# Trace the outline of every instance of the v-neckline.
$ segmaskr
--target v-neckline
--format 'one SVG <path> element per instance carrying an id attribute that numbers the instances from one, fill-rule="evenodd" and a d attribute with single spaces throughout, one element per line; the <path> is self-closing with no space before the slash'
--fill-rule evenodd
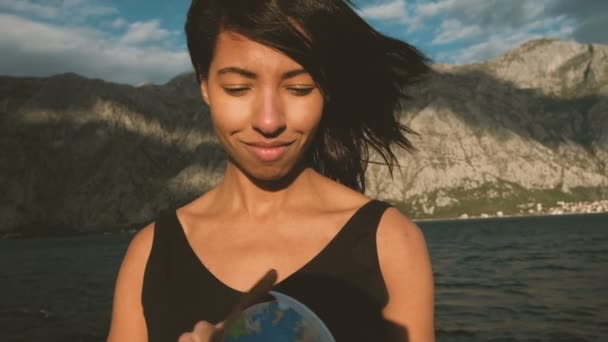
<path id="1" fill-rule="evenodd" d="M 357 216 L 362 212 L 364 208 L 368 207 L 371 203 L 376 201 L 374 198 L 357 209 L 342 226 L 338 231 L 321 250 L 299 268 L 280 281 L 273 286 L 277 287 L 287 282 L 297 274 L 308 268 L 317 260 L 327 253 L 331 246 L 336 243 L 352 223 Z M 196 253 L 186 235 L 183 226 L 180 221 L 175 210 L 173 216 L 178 226 L 179 234 L 183 240 L 187 248 L 186 248 L 198 265 L 202 267 L 202 269 L 223 287 L 234 293 L 241 294 L 246 293 L 227 284 L 216 276 L 205 264 Z"/>

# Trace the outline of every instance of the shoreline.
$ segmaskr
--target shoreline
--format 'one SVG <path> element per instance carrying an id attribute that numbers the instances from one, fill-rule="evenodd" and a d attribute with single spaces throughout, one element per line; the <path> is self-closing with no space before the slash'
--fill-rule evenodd
<path id="1" fill-rule="evenodd" d="M 596 212 L 592 213 L 573 213 L 553 214 L 547 213 L 539 214 L 511 215 L 461 218 L 457 217 L 441 218 L 432 218 L 410 219 L 415 223 L 430 223 L 453 222 L 459 222 L 491 220 L 529 219 L 548 218 L 558 218 L 563 217 L 565 218 L 581 216 L 600 216 L 604 215 L 608 216 L 608 212 Z M 94 231 L 84 231 L 80 232 L 74 231 L 67 232 L 63 231 L 41 234 L 32 234 L 13 232 L 0 233 L 0 240 L 17 240 L 49 238 L 67 238 L 100 235 L 112 235 L 125 234 L 132 235 L 136 233 L 137 229 L 119 229 L 121 230 L 102 231 L 104 230 Z"/>
<path id="2" fill-rule="evenodd" d="M 478 216 L 463 218 L 458 217 L 442 218 L 433 218 L 411 219 L 414 222 L 436 222 L 469 221 L 492 220 L 512 219 L 523 218 L 550 218 L 548 217 L 557 218 L 562 217 L 585 216 L 608 215 L 608 212 L 594 212 L 592 213 L 572 213 L 554 214 L 548 213 L 532 214 L 514 215 L 510 215 L 496 216 L 496 215 L 484 217 Z"/>

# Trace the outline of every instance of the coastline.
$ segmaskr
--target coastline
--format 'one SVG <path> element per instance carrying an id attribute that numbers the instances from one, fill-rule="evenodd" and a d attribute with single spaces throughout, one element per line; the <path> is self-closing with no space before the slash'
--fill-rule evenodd
<path id="1" fill-rule="evenodd" d="M 435 222 L 472 221 L 495 220 L 522 219 L 547 218 L 552 217 L 550 218 L 585 216 L 595 216 L 608 215 L 608 211 L 606 212 L 580 213 L 570 213 L 556 214 L 546 213 L 534 214 L 514 215 L 492 216 L 480 217 L 482 216 L 475 216 L 464 218 L 457 217 L 445 218 L 432 218 L 412 219 L 412 221 L 416 223 L 421 222 Z"/>
<path id="2" fill-rule="evenodd" d="M 526 217 L 556 217 L 570 215 L 588 215 L 608 213 L 608 200 L 597 200 L 595 201 L 579 201 L 575 202 L 557 201 L 554 206 L 543 207 L 542 203 L 532 202 L 516 205 L 520 212 L 513 214 L 511 213 L 507 214 L 500 210 L 493 214 L 482 213 L 475 215 L 471 215 L 464 213 L 457 217 L 432 217 L 428 218 L 412 219 L 414 221 L 424 222 L 443 221 L 465 220 L 478 219 L 478 220 L 495 218 L 496 219 Z"/>
<path id="3" fill-rule="evenodd" d="M 580 212 L 556 214 L 547 213 L 493 216 L 475 216 L 464 218 L 457 217 L 435 218 L 430 218 L 410 219 L 415 223 L 430 223 L 453 222 L 469 222 L 482 221 L 503 220 L 526 219 L 559 218 L 570 218 L 580 216 L 600 216 L 604 215 L 608 216 L 608 211 L 603 212 L 581 213 Z M 74 231 L 61 231 L 52 233 L 38 234 L 32 234 L 13 232 L 0 233 L 0 240 L 36 239 L 59 238 L 66 238 L 99 235 L 106 235 L 127 234 L 132 235 L 136 233 L 138 229 L 118 229 L 106 231 L 102 230 Z"/>

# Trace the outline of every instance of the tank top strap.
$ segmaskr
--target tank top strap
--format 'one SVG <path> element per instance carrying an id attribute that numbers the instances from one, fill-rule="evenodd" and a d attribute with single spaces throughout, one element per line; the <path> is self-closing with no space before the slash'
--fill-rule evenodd
<path id="1" fill-rule="evenodd" d="M 167 257 L 173 253 L 183 248 L 184 247 L 178 245 L 181 243 L 180 234 L 184 234 L 180 230 L 182 229 L 176 215 L 176 211 L 168 211 L 161 214 L 155 221 L 153 245 L 153 250 L 156 249 L 158 253 L 162 254 L 164 258 Z"/>
<path id="2" fill-rule="evenodd" d="M 355 243 L 358 241 L 366 241 L 373 244 L 373 248 L 375 249 L 375 238 L 378 225 L 383 214 L 387 208 L 391 207 L 391 205 L 382 201 L 374 199 L 367 203 L 356 212 L 344 228 L 345 228 L 343 239 L 347 246 L 359 245 L 361 243 Z"/>
<path id="3" fill-rule="evenodd" d="M 371 200 L 359 209 L 355 213 L 348 221 L 336 238 L 308 265 L 301 271 L 305 273 L 347 273 L 349 278 L 366 278 L 362 283 L 368 283 L 379 300 L 383 300 L 385 296 L 377 255 L 376 234 L 378 225 L 385 210 L 392 205 L 378 200 Z M 358 282 L 362 279 L 358 279 L 354 282 Z"/>
<path id="4" fill-rule="evenodd" d="M 362 230 L 368 233 L 371 229 L 375 233 L 377 227 L 383 214 L 391 205 L 385 202 L 375 199 L 374 199 L 364 205 L 356 214 L 357 216 L 353 223 L 354 223 L 354 227 L 351 227 L 351 230 L 356 231 Z"/>
<path id="5" fill-rule="evenodd" d="M 313 261 L 277 286 L 275 290 L 289 295 L 305 304 L 323 320 L 335 336 L 337 341 L 385 341 L 382 332 L 383 326 L 382 309 L 388 302 L 388 292 L 381 271 L 377 252 L 376 235 L 378 225 L 383 214 L 391 205 L 379 200 L 371 200 L 356 211 L 331 243 Z"/>
<path id="6" fill-rule="evenodd" d="M 150 337 L 150 341 L 175 341 L 178 335 L 193 328 L 195 323 L 201 320 L 205 320 L 215 323 L 219 322 L 225 318 L 239 298 L 239 293 L 224 286 L 204 267 L 191 248 L 175 211 L 159 215 L 155 221 L 153 243 L 144 274 L 144 281 L 142 291 L 142 303 Z"/>
<path id="7" fill-rule="evenodd" d="M 365 259 L 365 263 L 374 262 L 376 254 L 376 237 L 377 227 L 384 212 L 390 205 L 382 201 L 373 199 L 369 201 L 357 210 L 346 223 L 336 237 L 329 244 L 315 259 L 323 258 L 323 262 L 318 262 L 319 266 L 326 267 L 333 267 L 332 262 L 342 263 L 345 256 L 349 257 L 354 256 Z"/>
<path id="8" fill-rule="evenodd" d="M 179 227 L 175 224 L 174 213 L 169 211 L 161 214 L 154 220 L 154 227 L 153 242 L 147 264 L 145 275 L 148 280 L 168 277 L 167 273 L 171 268 L 172 264 L 175 260 L 174 252 L 176 251 L 176 247 L 177 235 Z"/>
<path id="9" fill-rule="evenodd" d="M 172 234 L 176 227 L 172 224 L 173 222 L 171 217 L 172 213 L 170 212 L 166 212 L 157 217 L 154 223 L 154 228 L 153 249 L 162 250 L 168 248 L 168 241 L 174 239 L 171 239 Z"/>
<path id="10" fill-rule="evenodd" d="M 155 230 L 154 239 L 151 256 L 156 255 L 163 264 L 166 270 L 172 273 L 189 273 L 203 278 L 207 281 L 213 283 L 214 278 L 200 261 L 192 249 L 177 215 L 176 211 L 169 211 L 159 216 L 155 222 Z"/>

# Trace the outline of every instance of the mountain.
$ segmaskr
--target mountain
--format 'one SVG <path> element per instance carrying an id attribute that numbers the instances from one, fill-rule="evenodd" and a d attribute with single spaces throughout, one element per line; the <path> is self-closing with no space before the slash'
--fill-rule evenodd
<path id="1" fill-rule="evenodd" d="M 54 230 L 71 231 L 110 230 L 144 222 L 162 210 L 168 208 L 209 188 L 221 174 L 224 155 L 215 139 L 193 75 L 181 75 L 162 86 L 147 85 L 136 87 L 86 79 L 74 74 L 63 74 L 47 78 L 0 78 L 0 98 L 1 138 L 0 175 L 1 179 L 0 210 L 3 231 L 46 231 L 50 226 Z"/>
<path id="2" fill-rule="evenodd" d="M 428 81 L 411 90 L 415 100 L 402 115 L 402 121 L 421 134 L 414 142 L 420 151 L 413 156 L 401 155 L 402 173 L 393 187 L 389 185 L 385 170 L 372 166 L 370 191 L 394 201 L 407 202 L 403 209 L 417 216 L 457 216 L 465 212 L 502 211 L 517 213 L 526 202 L 541 202 L 552 204 L 560 200 L 590 200 L 608 197 L 608 66 L 608 46 L 588 45 L 549 39 L 540 39 L 529 42 L 494 60 L 468 65 L 435 65 L 433 74 Z"/>
<path id="3" fill-rule="evenodd" d="M 494 60 L 468 65 L 433 65 L 434 72 L 426 81 L 409 90 L 413 99 L 405 104 L 400 119 L 421 135 L 412 138 L 419 151 L 413 154 L 399 153 L 400 166 L 391 180 L 385 167 L 369 164 L 367 193 L 396 204 L 412 217 L 446 217 L 500 210 L 515 214 L 528 202 L 552 203 L 559 200 L 588 200 L 608 197 L 608 46 L 543 39 L 529 42 Z M 225 155 L 215 138 L 193 74 L 178 75 L 165 85 L 142 84 L 136 87 L 66 74 L 45 78 L 0 77 L 0 207 L 1 231 L 34 234 L 51 232 L 113 230 L 137 227 L 158 215 L 200 195 L 220 179 L 225 163 Z"/>

